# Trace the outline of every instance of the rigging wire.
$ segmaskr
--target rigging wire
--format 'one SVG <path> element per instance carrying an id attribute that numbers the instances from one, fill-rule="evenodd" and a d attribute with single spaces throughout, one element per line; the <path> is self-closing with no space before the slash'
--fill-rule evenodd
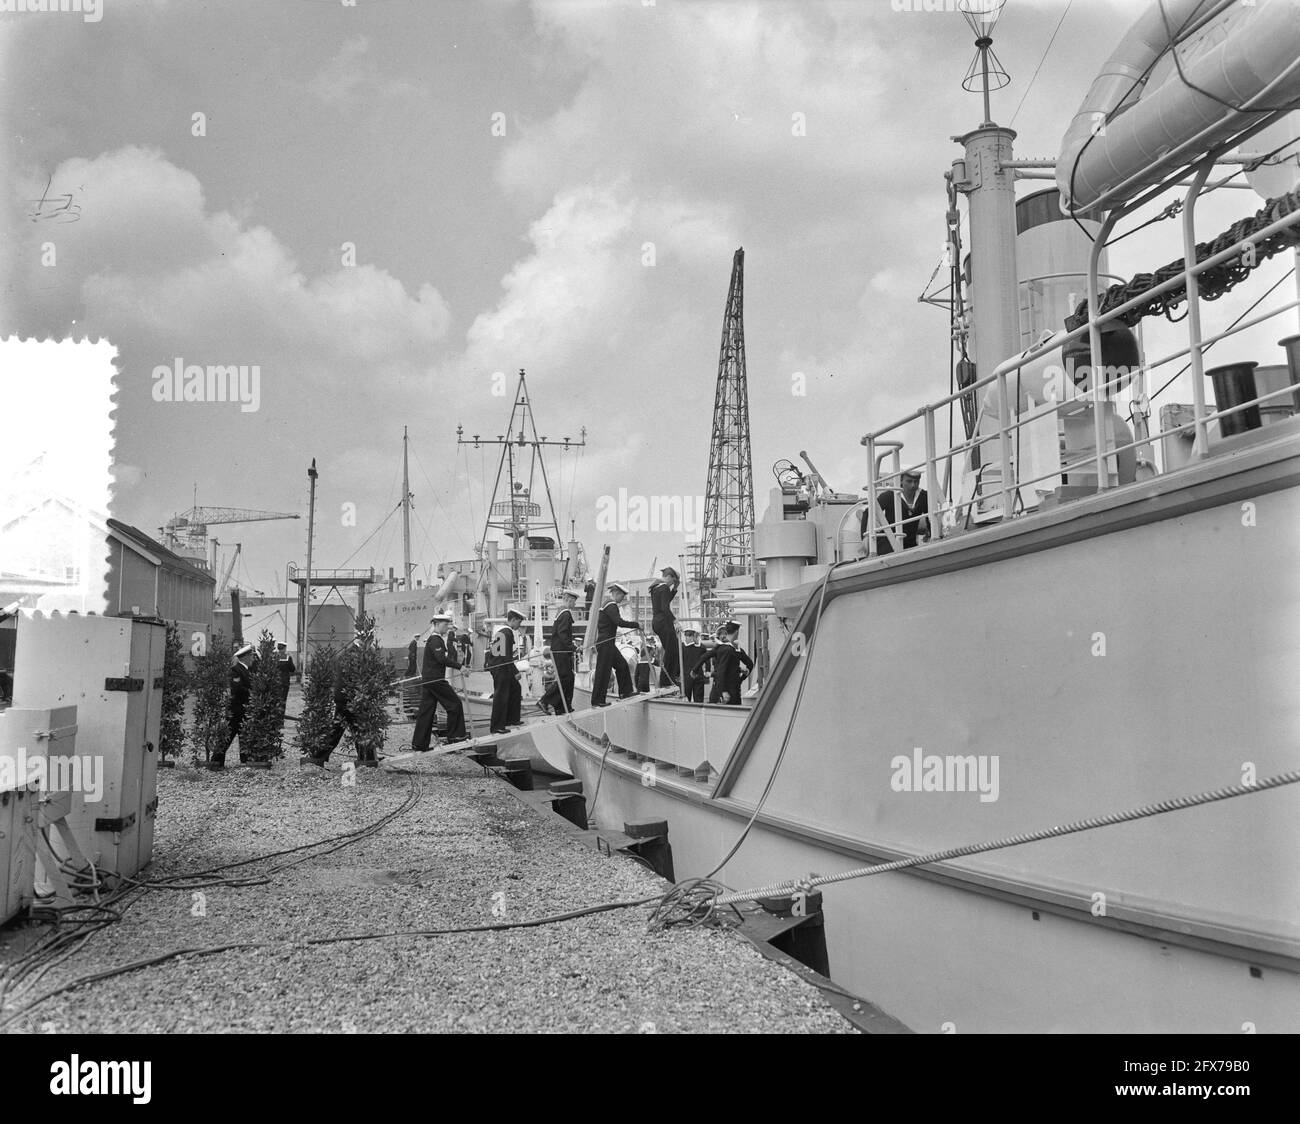
<path id="1" fill-rule="evenodd" d="M 1073 0 L 1069 0 L 1051 36 L 1016 108 L 1010 120 L 1008 128 L 1013 124 L 1044 64 L 1053 44 L 1072 5 Z"/>

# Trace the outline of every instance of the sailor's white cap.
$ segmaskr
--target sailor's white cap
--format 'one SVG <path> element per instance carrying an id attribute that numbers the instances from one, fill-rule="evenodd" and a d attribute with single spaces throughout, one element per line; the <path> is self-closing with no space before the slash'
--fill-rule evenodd
<path id="1" fill-rule="evenodd" d="M 435 614 L 430 619 L 430 623 L 446 622 L 450 623 L 453 619 L 449 614 Z"/>
<path id="2" fill-rule="evenodd" d="M 585 592 L 584 590 L 572 587 L 569 587 L 562 590 L 562 595 L 580 598 L 585 596 Z"/>
<path id="3" fill-rule="evenodd" d="M 729 632 L 740 630 L 740 623 L 733 619 L 727 621 L 723 626 L 724 629 Z"/>
<path id="4" fill-rule="evenodd" d="M 253 652 L 255 647 L 250 643 L 245 643 L 235 651 L 234 655 L 237 657 Z"/>
<path id="5" fill-rule="evenodd" d="M 615 582 L 609 584 L 607 587 L 607 592 L 613 592 L 617 591 L 626 594 L 629 592 L 627 588 L 619 583 Z"/>

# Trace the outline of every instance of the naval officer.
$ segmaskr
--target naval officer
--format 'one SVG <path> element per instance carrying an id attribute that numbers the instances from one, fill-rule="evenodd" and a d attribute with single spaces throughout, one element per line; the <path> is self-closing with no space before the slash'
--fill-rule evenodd
<path id="1" fill-rule="evenodd" d="M 739 622 L 730 619 L 722 628 L 719 642 L 701 662 L 701 668 L 706 664 L 711 665 L 713 674 L 713 685 L 708 702 L 739 705 L 742 681 L 755 667 L 752 658 L 739 647 L 737 640 L 740 628 Z M 745 672 L 740 671 L 742 665 L 746 668 Z"/>
<path id="2" fill-rule="evenodd" d="M 564 606 L 556 615 L 553 621 L 550 642 L 551 655 L 555 665 L 557 677 L 556 681 L 539 701 L 540 708 L 547 713 L 567 713 L 571 711 L 575 675 L 574 666 L 576 646 L 573 637 L 573 610 L 582 591 L 573 588 L 563 590 Z"/>
<path id="3" fill-rule="evenodd" d="M 463 705 L 447 678 L 447 669 L 460 669 L 461 661 L 454 645 L 446 639 L 453 618 L 442 613 L 431 618 L 432 632 L 425 645 L 421 678 L 421 702 L 413 733 L 412 749 L 417 752 L 429 751 L 437 707 L 440 702 L 448 716 L 446 741 L 450 743 L 466 740 Z"/>
<path id="4" fill-rule="evenodd" d="M 628 697 L 634 693 L 632 679 L 626 662 L 617 650 L 614 642 L 618 628 L 640 629 L 639 622 L 623 620 L 618 608 L 627 596 L 627 589 L 618 583 L 612 583 L 608 588 L 609 599 L 601 609 L 597 617 L 596 645 L 597 653 L 595 668 L 593 675 L 591 704 L 594 708 L 607 706 L 606 697 L 611 669 L 615 675 L 620 699 Z"/>
<path id="5" fill-rule="evenodd" d="M 487 660 L 494 681 L 493 702 L 490 723 L 490 733 L 500 734 L 508 732 L 508 725 L 522 725 L 521 710 L 521 689 L 518 670 L 515 666 L 515 629 L 525 619 L 518 611 L 510 610 L 507 614 L 507 621 L 493 636 Z"/>
<path id="6" fill-rule="evenodd" d="M 240 732 L 251 695 L 252 684 L 249 668 L 254 652 L 253 644 L 245 643 L 234 653 L 235 660 L 230 672 L 230 698 L 228 716 L 228 735 L 226 743 L 219 754 L 214 754 L 208 764 L 208 769 L 217 770 L 224 768 L 226 754 Z M 241 741 L 240 752 L 241 761 L 246 760 Z"/>

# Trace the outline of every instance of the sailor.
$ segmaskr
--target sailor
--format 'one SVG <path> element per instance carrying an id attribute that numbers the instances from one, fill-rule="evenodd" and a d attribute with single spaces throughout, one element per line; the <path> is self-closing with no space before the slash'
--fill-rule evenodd
<path id="1" fill-rule="evenodd" d="M 649 693 L 652 667 L 654 662 L 653 641 L 640 635 L 634 642 L 635 661 L 632 670 L 636 693 Z"/>
<path id="2" fill-rule="evenodd" d="M 345 666 L 350 654 L 358 652 L 362 646 L 362 639 L 358 637 L 353 640 L 352 648 L 344 651 L 336 662 L 333 699 L 334 707 L 334 722 L 323 752 L 318 755 L 314 753 L 300 757 L 300 763 L 323 767 L 342 739 L 346 728 L 351 728 L 356 744 L 358 766 L 377 768 L 380 760 L 373 747 L 363 746 L 358 735 L 355 716 L 351 710 L 347 693 L 344 686 Z"/>
<path id="3" fill-rule="evenodd" d="M 297 669 L 285 643 L 277 643 L 277 670 L 279 675 L 280 695 L 280 708 L 283 715 L 289 692 L 292 676 Z"/>
<path id="4" fill-rule="evenodd" d="M 568 588 L 563 591 L 564 607 L 557 612 L 553 621 L 550 642 L 550 651 L 556 670 L 557 680 L 539 701 L 540 708 L 547 713 L 567 713 L 571 711 L 574 686 L 574 664 L 576 647 L 573 637 L 573 610 L 582 591 L 575 588 Z"/>
<path id="5" fill-rule="evenodd" d="M 493 701 L 489 732 L 497 734 L 507 733 L 509 725 L 521 725 L 521 690 L 518 670 L 515 666 L 515 628 L 525 619 L 518 611 L 510 610 L 507 614 L 507 621 L 493 636 L 487 662 L 494 681 Z"/>
<path id="6" fill-rule="evenodd" d="M 909 470 L 901 474 L 898 500 L 902 503 L 901 527 L 896 524 L 900 517 L 896 514 L 895 493 L 891 488 L 877 493 L 877 501 L 886 525 L 893 525 L 893 533 L 901 536 L 903 549 L 909 549 L 930 538 L 931 532 L 928 514 L 928 495 L 920 486 L 921 474 L 919 470 Z M 893 553 L 890 535 L 883 533 L 884 528 L 879 528 L 876 538 L 877 555 Z M 864 544 L 867 540 L 870 513 L 864 508 L 861 518 L 861 531 Z"/>
<path id="7" fill-rule="evenodd" d="M 701 663 L 712 665 L 713 683 L 709 698 L 709 703 L 720 703 L 739 706 L 742 680 L 747 677 L 754 667 L 753 659 L 739 647 L 737 640 L 740 628 L 739 622 L 731 620 L 722 625 L 719 642 Z M 746 670 L 742 673 L 742 664 Z"/>
<path id="8" fill-rule="evenodd" d="M 421 638 L 421 634 L 417 632 L 412 637 L 407 648 L 407 663 L 406 676 L 409 678 L 415 676 L 419 671 L 418 661 L 419 643 Z"/>
<path id="9" fill-rule="evenodd" d="M 652 629 L 659 642 L 662 655 L 662 668 L 659 683 L 660 687 L 678 686 L 680 682 L 680 672 L 678 628 L 671 604 L 677 593 L 680 581 L 677 571 L 670 566 L 662 569 L 660 578 L 650 584 L 650 595 L 653 609 Z"/>
<path id="10" fill-rule="evenodd" d="M 683 697 L 701 704 L 704 700 L 704 677 L 698 666 L 707 654 L 700 643 L 698 630 L 685 627 L 682 631 L 682 660 L 681 667 L 683 687 Z"/>
<path id="11" fill-rule="evenodd" d="M 591 706 L 596 707 L 607 706 L 606 697 L 611 669 L 617 681 L 619 698 L 625 698 L 634 694 L 632 679 L 626 662 L 619 654 L 614 643 L 618 628 L 640 629 L 639 622 L 623 620 L 618 608 L 627 596 L 627 589 L 618 583 L 611 583 L 608 588 L 609 599 L 597 615 L 596 645 L 597 655 L 593 676 Z"/>
<path id="12" fill-rule="evenodd" d="M 412 749 L 417 752 L 428 752 L 430 745 L 438 703 L 442 705 L 448 716 L 446 742 L 451 743 L 465 740 L 466 736 L 463 706 L 458 696 L 446 677 L 448 668 L 459 669 L 462 665 L 456 647 L 446 639 L 452 618 L 448 615 L 438 614 L 431 619 L 432 632 L 425 645 L 422 675 L 421 702 L 413 733 Z"/>
<path id="13" fill-rule="evenodd" d="M 470 634 L 466 631 L 460 631 L 456 637 L 455 642 L 461 662 L 462 669 L 468 669 L 471 663 L 473 650 Z"/>
<path id="14" fill-rule="evenodd" d="M 240 732 L 251 693 L 252 684 L 249 669 L 254 653 L 253 644 L 245 643 L 234 652 L 235 660 L 230 672 L 230 699 L 228 717 L 228 738 L 220 753 L 212 756 L 207 768 L 216 771 L 224 768 L 226 754 Z M 240 762 L 246 760 L 241 741 Z"/>

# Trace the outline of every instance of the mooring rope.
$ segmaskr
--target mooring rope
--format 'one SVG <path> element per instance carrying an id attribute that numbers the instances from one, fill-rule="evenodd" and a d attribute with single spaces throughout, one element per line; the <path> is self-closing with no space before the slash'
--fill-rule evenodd
<path id="1" fill-rule="evenodd" d="M 1300 770 L 1293 770 L 1258 781 L 1251 785 L 1236 785 L 1147 804 L 1128 810 L 1085 819 L 1036 831 L 1018 834 L 990 842 L 963 845 L 910 858 L 859 868 L 833 875 L 813 876 L 720 895 L 713 900 L 714 907 L 801 892 L 807 893 L 818 887 L 908 868 L 1004 849 L 1024 844 L 1133 821 L 1259 792 L 1300 782 Z"/>

